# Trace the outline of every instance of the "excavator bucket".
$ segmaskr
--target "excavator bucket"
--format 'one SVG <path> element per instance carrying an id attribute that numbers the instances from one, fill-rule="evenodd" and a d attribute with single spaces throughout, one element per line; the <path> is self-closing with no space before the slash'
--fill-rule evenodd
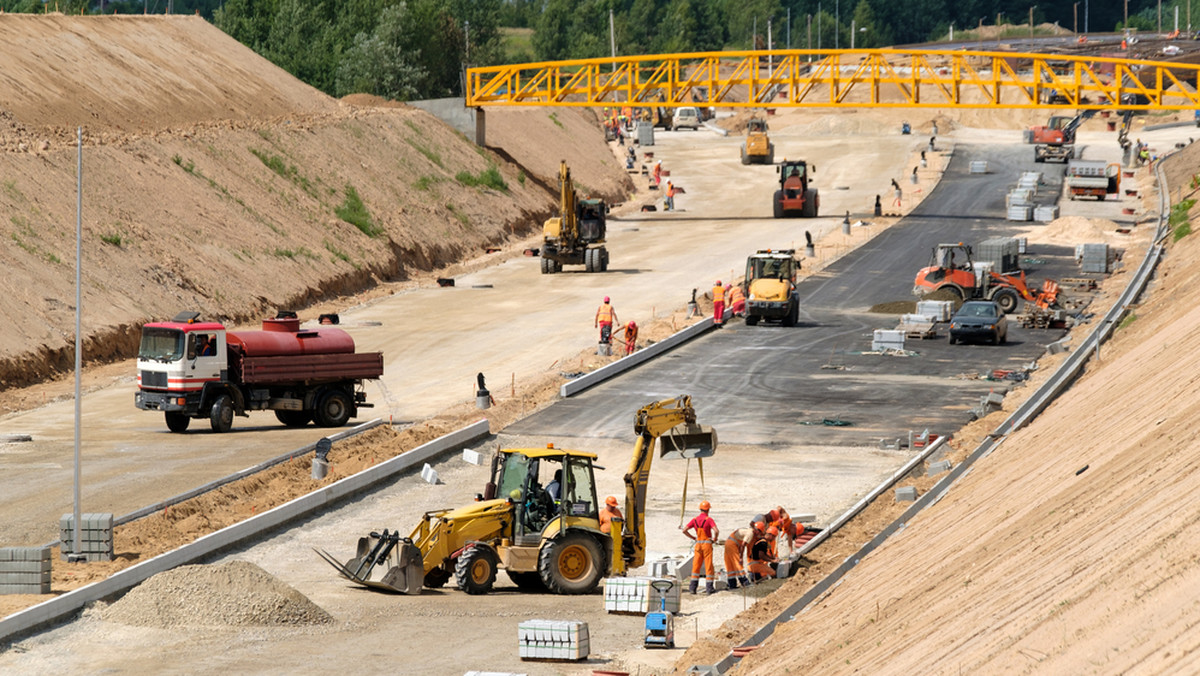
<path id="1" fill-rule="evenodd" d="M 659 458 L 679 459 L 702 458 L 714 455 L 717 445 L 717 433 L 712 427 L 689 423 L 683 423 L 670 429 L 659 438 Z"/>

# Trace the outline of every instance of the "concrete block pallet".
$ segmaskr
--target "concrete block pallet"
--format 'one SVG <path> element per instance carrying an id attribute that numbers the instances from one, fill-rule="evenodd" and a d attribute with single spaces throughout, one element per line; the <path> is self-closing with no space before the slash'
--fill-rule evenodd
<path id="1" fill-rule="evenodd" d="M 47 547 L 10 547 L 0 549 L 0 595 L 11 594 L 49 594 L 51 590 L 51 549 Z"/>
<path id="2" fill-rule="evenodd" d="M 650 583 L 659 578 L 644 576 L 636 577 L 607 577 L 604 582 L 604 593 L 605 611 L 612 613 L 645 613 L 658 610 L 662 607 L 663 594 L 651 587 Z M 673 587 L 666 594 L 666 610 L 679 613 L 682 586 L 682 582 L 676 581 Z"/>
<path id="3" fill-rule="evenodd" d="M 587 622 L 580 621 L 535 620 L 522 621 L 518 626 L 519 656 L 522 660 L 534 659 L 579 661 L 587 658 L 590 652 L 590 641 Z"/>
<path id="4" fill-rule="evenodd" d="M 113 542 L 113 515 L 109 513 L 86 513 L 81 515 L 80 544 L 80 553 L 88 562 L 103 561 L 112 561 L 114 557 Z M 60 520 L 61 559 L 65 560 L 77 553 L 72 550 L 75 543 L 74 514 L 63 514 Z"/>

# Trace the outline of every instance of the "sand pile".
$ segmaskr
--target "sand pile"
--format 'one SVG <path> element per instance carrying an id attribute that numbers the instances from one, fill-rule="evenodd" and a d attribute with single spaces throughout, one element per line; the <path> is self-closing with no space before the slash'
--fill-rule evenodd
<path id="1" fill-rule="evenodd" d="M 1105 219 L 1091 219 L 1080 217 L 1063 217 L 1054 220 L 1044 226 L 1033 227 L 1026 231 L 1029 241 L 1043 243 L 1054 243 L 1073 242 L 1077 244 L 1105 242 L 1109 240 L 1109 235 L 1117 235 L 1116 231 L 1119 226 L 1115 222 Z"/>
<path id="2" fill-rule="evenodd" d="M 295 589 L 277 579 L 253 563 L 242 561 L 233 561 L 225 564 L 183 566 L 151 577 L 104 611 L 103 619 L 130 625 L 166 628 L 193 626 L 268 626 L 324 624 L 334 621 L 331 616 Z"/>

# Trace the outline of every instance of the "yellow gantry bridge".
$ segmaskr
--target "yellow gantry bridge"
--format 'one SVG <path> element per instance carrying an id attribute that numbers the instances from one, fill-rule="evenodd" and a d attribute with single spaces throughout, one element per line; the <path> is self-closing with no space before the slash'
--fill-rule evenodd
<path id="1" fill-rule="evenodd" d="M 1052 55 L 1031 53 L 873 49 L 869 50 L 783 50 L 652 55 L 519 64 L 468 69 L 465 101 L 468 107 L 497 106 L 659 106 L 768 107 L 1075 108 L 1091 106 L 1122 110 L 1179 110 L 1200 108 L 1200 65 L 1104 57 Z"/>

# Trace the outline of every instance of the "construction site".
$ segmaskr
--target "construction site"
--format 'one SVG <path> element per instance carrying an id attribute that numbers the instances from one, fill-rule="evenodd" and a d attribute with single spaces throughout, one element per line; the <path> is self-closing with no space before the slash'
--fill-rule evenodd
<path id="1" fill-rule="evenodd" d="M 0 96 L 0 194 L 7 293 L 0 294 L 0 468 L 0 673 L 234 673 L 591 674 L 1191 673 L 1200 642 L 1200 511 L 1189 499 L 1200 487 L 1195 346 L 1200 350 L 1200 247 L 1189 225 L 1200 186 L 1200 132 L 1191 111 L 1020 108 L 875 106 L 859 92 L 837 107 L 744 106 L 628 114 L 618 106 L 485 105 L 487 135 L 466 133 L 421 106 L 356 95 L 335 100 L 297 80 L 198 17 L 0 15 L 0 49 L 9 83 Z M 996 312 L 972 324 L 964 307 Z"/>

